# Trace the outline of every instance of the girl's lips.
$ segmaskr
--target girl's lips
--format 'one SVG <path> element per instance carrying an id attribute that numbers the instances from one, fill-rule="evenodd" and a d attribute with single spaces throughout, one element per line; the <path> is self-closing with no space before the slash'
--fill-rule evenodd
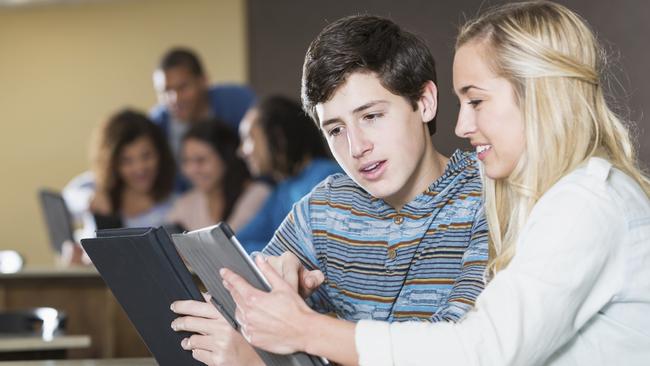
<path id="1" fill-rule="evenodd" d="M 476 145 L 477 158 L 482 161 L 486 156 L 492 148 L 492 145 L 478 145 L 477 147 Z"/>

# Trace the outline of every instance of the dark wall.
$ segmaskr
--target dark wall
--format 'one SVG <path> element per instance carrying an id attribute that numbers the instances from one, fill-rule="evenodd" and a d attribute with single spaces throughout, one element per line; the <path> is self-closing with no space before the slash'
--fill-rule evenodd
<path id="1" fill-rule="evenodd" d="M 310 42 L 325 25 L 343 16 L 362 13 L 376 14 L 389 17 L 407 29 L 420 35 L 427 41 L 437 62 L 438 85 L 440 92 L 440 105 L 438 119 L 438 131 L 434 137 L 435 145 L 445 154 L 466 143 L 453 134 L 457 110 L 457 102 L 452 92 L 451 71 L 452 67 L 454 38 L 459 25 L 488 5 L 501 3 L 497 1 L 474 0 L 432 1 L 403 0 L 399 1 L 377 0 L 335 1 L 293 0 L 270 1 L 266 0 L 248 0 L 249 63 L 251 82 L 254 88 L 262 95 L 277 93 L 299 98 L 301 70 L 304 54 Z M 578 12 L 592 25 L 614 61 L 611 93 L 615 99 L 618 111 L 623 112 L 626 118 L 636 122 L 638 128 L 635 134 L 639 146 L 640 158 L 650 167 L 650 133 L 645 111 L 650 112 L 650 74 L 646 69 L 650 64 L 650 49 L 648 41 L 650 34 L 650 23 L 647 16 L 650 12 L 650 1 L 626 0 L 614 2 L 602 0 L 565 0 L 559 2 Z"/>

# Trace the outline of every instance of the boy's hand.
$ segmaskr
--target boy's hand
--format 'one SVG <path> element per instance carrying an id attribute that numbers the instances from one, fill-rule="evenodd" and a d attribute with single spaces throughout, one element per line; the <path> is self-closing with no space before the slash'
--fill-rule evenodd
<path id="1" fill-rule="evenodd" d="M 311 317 L 316 314 L 295 291 L 268 262 L 258 256 L 256 263 L 269 282 L 272 288 L 270 292 L 261 291 L 253 287 L 241 277 L 235 273 L 225 268 L 219 270 L 226 286 L 237 306 L 235 317 L 241 328 L 241 333 L 250 344 L 274 353 L 287 354 L 305 350 L 305 346 L 311 331 L 305 326 L 310 324 Z"/>
<path id="2" fill-rule="evenodd" d="M 305 268 L 297 257 L 292 252 L 286 252 L 279 256 L 264 256 L 266 260 L 281 277 L 297 292 L 304 298 L 309 297 L 324 281 L 324 274 L 319 270 L 309 270 Z M 257 255 L 264 255 L 259 253 Z"/>

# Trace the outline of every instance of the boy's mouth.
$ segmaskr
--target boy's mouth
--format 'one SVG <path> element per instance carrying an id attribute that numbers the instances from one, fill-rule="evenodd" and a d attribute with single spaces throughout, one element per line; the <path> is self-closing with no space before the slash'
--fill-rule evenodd
<path id="1" fill-rule="evenodd" d="M 382 161 L 377 161 L 369 163 L 362 165 L 359 171 L 364 178 L 372 180 L 376 179 L 380 176 L 384 169 L 386 165 L 386 160 L 380 160 Z"/>

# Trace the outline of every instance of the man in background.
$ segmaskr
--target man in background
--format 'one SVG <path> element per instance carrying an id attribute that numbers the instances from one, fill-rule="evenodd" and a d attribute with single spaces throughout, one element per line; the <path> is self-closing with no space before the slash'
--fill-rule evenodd
<path id="1" fill-rule="evenodd" d="M 192 123 L 210 118 L 216 118 L 225 122 L 236 131 L 240 121 L 247 110 L 253 104 L 255 96 L 252 90 L 247 86 L 228 84 L 223 84 L 210 86 L 202 64 L 195 52 L 187 48 L 178 47 L 171 49 L 165 53 L 153 75 L 154 87 L 158 96 L 159 104 L 153 108 L 150 114 L 153 121 L 163 129 L 178 162 L 180 158 L 180 142 L 183 135 Z M 175 190 L 182 191 L 189 187 L 185 179 L 178 179 Z"/>

